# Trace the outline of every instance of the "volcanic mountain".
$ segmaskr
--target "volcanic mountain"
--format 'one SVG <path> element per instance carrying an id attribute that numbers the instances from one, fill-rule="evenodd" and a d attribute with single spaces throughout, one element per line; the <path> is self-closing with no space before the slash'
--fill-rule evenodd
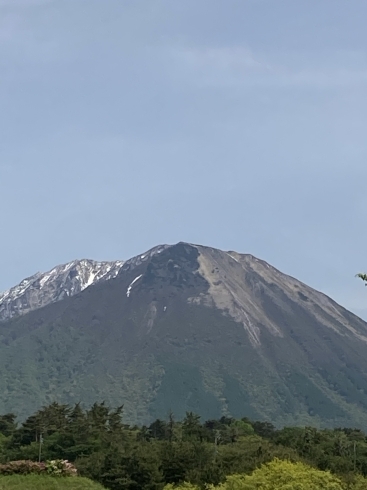
<path id="1" fill-rule="evenodd" d="M 95 281 L 75 294 L 54 294 L 13 318 L 0 323 L 0 412 L 11 411 L 25 415 L 52 401 L 89 404 L 103 400 L 113 405 L 124 404 L 125 420 L 131 423 L 147 423 L 172 411 L 178 419 L 187 411 L 193 411 L 208 419 L 225 415 L 270 421 L 276 424 L 308 424 L 328 426 L 354 425 L 360 427 L 367 423 L 367 324 L 329 298 L 253 256 L 185 243 L 164 245 L 119 264 L 117 272 L 102 280 Z"/>

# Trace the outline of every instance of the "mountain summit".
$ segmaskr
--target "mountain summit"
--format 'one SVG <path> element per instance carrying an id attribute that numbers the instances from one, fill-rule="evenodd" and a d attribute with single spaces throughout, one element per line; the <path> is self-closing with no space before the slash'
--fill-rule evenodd
<path id="1" fill-rule="evenodd" d="M 96 282 L 79 293 L 71 295 L 1 324 L 0 367 L 5 374 L 0 381 L 0 411 L 17 409 L 20 399 L 25 399 L 23 413 L 28 413 L 53 400 L 71 403 L 81 400 L 87 404 L 102 399 L 114 404 L 124 404 L 126 421 L 145 423 L 157 417 L 165 417 L 170 409 L 180 418 L 188 409 L 209 419 L 223 415 L 269 420 L 278 424 L 361 425 L 367 424 L 367 324 L 329 298 L 251 255 L 184 243 L 162 245 L 122 263 L 114 277 Z"/>

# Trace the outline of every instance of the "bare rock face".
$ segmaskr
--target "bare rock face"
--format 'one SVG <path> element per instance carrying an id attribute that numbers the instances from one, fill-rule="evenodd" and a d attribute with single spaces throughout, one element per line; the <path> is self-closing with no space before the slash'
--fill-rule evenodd
<path id="1" fill-rule="evenodd" d="M 90 286 L 100 281 L 105 281 L 116 277 L 123 265 L 123 261 L 107 262 L 99 262 L 84 259 L 82 260 L 76 260 L 66 264 L 57 266 L 44 274 L 39 272 L 32 276 L 23 280 L 16 286 L 0 294 L 0 321 L 4 321 L 42 307 L 78 293 Z"/>

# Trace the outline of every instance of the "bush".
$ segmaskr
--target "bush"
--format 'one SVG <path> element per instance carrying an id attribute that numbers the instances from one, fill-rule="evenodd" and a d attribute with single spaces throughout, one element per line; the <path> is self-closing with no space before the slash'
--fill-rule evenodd
<path id="1" fill-rule="evenodd" d="M 228 476 L 225 482 L 217 486 L 207 485 L 206 490 L 322 490 L 344 490 L 341 480 L 327 472 L 321 471 L 299 462 L 293 463 L 289 461 L 282 461 L 276 459 L 270 463 L 263 465 L 254 471 L 251 475 L 241 474 Z M 174 487 L 166 486 L 164 490 L 190 490 L 199 490 L 194 486 L 187 483 Z M 358 489 L 366 489 L 361 484 Z"/>
<path id="2" fill-rule="evenodd" d="M 0 475 L 16 475 L 43 474 L 47 474 L 53 476 L 77 476 L 77 470 L 74 465 L 73 465 L 66 460 L 59 460 L 61 459 L 44 462 L 36 462 L 28 460 L 12 461 L 5 464 L 0 464 Z"/>
<path id="3" fill-rule="evenodd" d="M 76 476 L 77 474 L 77 470 L 75 466 L 66 460 L 59 460 L 61 459 L 57 460 L 47 461 L 45 465 L 47 473 L 50 475 L 55 476 Z"/>
<path id="4" fill-rule="evenodd" d="M 250 475 L 237 475 L 229 476 L 224 486 L 226 490 L 250 490 L 254 489 L 279 490 L 287 490 L 291 489 L 304 490 L 343 490 L 342 483 L 339 478 L 326 471 L 322 471 L 309 466 L 300 462 L 293 463 L 289 461 L 283 461 L 276 459 L 271 462 L 264 465 L 257 469 Z"/>
<path id="5" fill-rule="evenodd" d="M 28 460 L 21 460 L 17 461 L 12 461 L 4 464 L 0 464 L 0 475 L 10 475 L 17 474 L 21 475 L 34 474 L 39 474 L 45 471 L 46 467 L 45 468 L 45 463 L 40 463 Z"/>

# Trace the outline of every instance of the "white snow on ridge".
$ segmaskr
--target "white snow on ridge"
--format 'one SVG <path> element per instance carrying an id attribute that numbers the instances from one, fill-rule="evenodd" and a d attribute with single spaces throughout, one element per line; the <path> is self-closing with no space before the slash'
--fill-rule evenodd
<path id="1" fill-rule="evenodd" d="M 17 285 L 0 293 L 0 322 L 4 321 L 61 300 L 65 297 L 75 295 L 96 284 L 101 281 L 107 281 L 127 272 L 150 260 L 154 255 L 159 254 L 171 245 L 159 245 L 145 252 L 126 261 L 97 261 L 85 259 L 75 260 L 57 266 L 46 272 L 39 272 L 23 280 Z M 130 285 L 126 292 L 127 297 L 130 297 L 132 285 L 142 276 L 138 276 Z"/>
<path id="2" fill-rule="evenodd" d="M 238 263 L 239 263 L 239 261 L 229 253 L 227 252 L 225 252 L 227 255 Z"/>
<path id="3" fill-rule="evenodd" d="M 159 254 L 160 253 L 164 250 L 170 246 L 168 245 L 160 245 L 151 249 L 124 262 L 123 266 L 123 270 L 130 270 L 141 264 L 146 261 L 153 257 L 155 254 Z"/>
<path id="4" fill-rule="evenodd" d="M 143 274 L 141 274 L 135 278 L 130 284 L 127 289 L 126 296 L 129 297 L 130 297 L 131 289 L 134 283 L 141 278 Z"/>
<path id="5" fill-rule="evenodd" d="M 88 279 L 82 287 L 83 290 L 87 288 L 88 287 L 93 284 L 96 276 L 97 275 L 92 272 L 91 272 Z"/>
<path id="6" fill-rule="evenodd" d="M 119 273 L 124 263 L 123 261 L 105 262 L 100 262 L 84 259 L 82 260 L 77 260 L 55 267 L 47 272 L 43 273 L 38 273 L 25 279 L 15 286 L 0 294 L 0 321 L 3 321 L 43 306 L 60 300 L 65 296 L 72 296 L 84 290 L 102 280 L 104 281 L 115 278 Z"/>

